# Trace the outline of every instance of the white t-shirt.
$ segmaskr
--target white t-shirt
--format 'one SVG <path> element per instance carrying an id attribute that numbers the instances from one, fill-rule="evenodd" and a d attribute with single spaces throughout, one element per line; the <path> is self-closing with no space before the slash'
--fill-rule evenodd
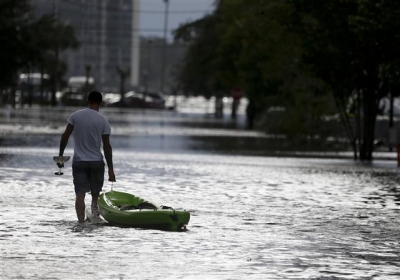
<path id="1" fill-rule="evenodd" d="M 103 156 L 101 152 L 102 135 L 111 134 L 111 129 L 109 123 L 106 118 L 97 111 L 87 108 L 75 112 L 67 120 L 74 128 L 72 133 L 74 140 L 74 152 L 73 161 L 103 161 Z"/>

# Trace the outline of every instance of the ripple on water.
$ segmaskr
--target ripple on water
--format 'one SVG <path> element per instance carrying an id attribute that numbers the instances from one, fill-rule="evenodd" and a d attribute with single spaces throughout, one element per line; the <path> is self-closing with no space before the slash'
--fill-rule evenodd
<path id="1" fill-rule="evenodd" d="M 64 176 L 54 177 L 52 163 L 48 160 L 53 152 L 34 153 L 34 157 L 22 151 L 0 163 L 0 176 L 2 184 L 0 199 L 2 207 L 0 226 L 1 272 L 10 279 L 39 279 L 43 278 L 66 279 L 129 279 L 132 275 L 144 279 L 291 279 L 369 279 L 376 277 L 383 279 L 395 278 L 399 271 L 399 237 L 398 219 L 399 209 L 395 202 L 398 192 L 393 186 L 397 183 L 394 172 L 359 166 L 341 166 L 336 162 L 330 165 L 328 161 L 309 161 L 302 159 L 288 159 L 223 156 L 217 155 L 166 154 L 135 152 L 115 149 L 115 163 L 117 178 L 114 189 L 131 192 L 153 201 L 190 211 L 192 215 L 187 231 L 179 233 L 114 227 L 106 223 L 78 225 L 74 211 L 74 196 L 70 166 L 66 167 Z M 91 196 L 86 196 L 88 206 Z"/>

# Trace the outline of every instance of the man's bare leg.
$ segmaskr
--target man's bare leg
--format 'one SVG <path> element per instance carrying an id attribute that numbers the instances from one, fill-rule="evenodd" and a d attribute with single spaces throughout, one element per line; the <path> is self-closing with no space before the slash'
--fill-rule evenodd
<path id="1" fill-rule="evenodd" d="M 92 193 L 92 197 L 91 208 L 92 216 L 94 216 L 98 217 L 99 215 L 97 203 L 98 201 L 99 193 L 93 193 L 92 191 L 91 195 Z"/>
<path id="2" fill-rule="evenodd" d="M 84 223 L 85 221 L 85 193 L 81 193 L 76 195 L 75 207 L 78 220 L 79 223 Z"/>

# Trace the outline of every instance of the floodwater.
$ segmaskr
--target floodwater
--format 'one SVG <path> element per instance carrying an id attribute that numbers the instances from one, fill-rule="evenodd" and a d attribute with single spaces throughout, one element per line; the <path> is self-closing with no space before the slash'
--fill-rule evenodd
<path id="1" fill-rule="evenodd" d="M 397 164 L 392 155 L 368 164 L 356 163 L 347 158 L 312 158 L 266 156 L 260 151 L 268 140 L 267 136 L 243 129 L 243 115 L 239 116 L 236 125 L 226 118 L 218 121 L 203 112 L 177 111 L 133 111 L 104 108 L 102 112 L 109 118 L 113 129 L 112 141 L 117 182 L 111 185 L 108 181 L 103 188 L 130 192 L 155 202 L 190 211 L 191 219 L 186 232 L 170 232 L 113 227 L 106 223 L 77 225 L 74 209 L 74 196 L 71 172 L 71 162 L 66 163 L 63 176 L 55 176 L 56 167 L 51 158 L 58 153 L 58 142 L 65 125 L 65 120 L 73 108 L 38 109 L 20 110 L 1 109 L 0 114 L 0 237 L 0 279 L 400 279 L 400 194 Z M 72 141 L 64 154 L 72 155 Z"/>

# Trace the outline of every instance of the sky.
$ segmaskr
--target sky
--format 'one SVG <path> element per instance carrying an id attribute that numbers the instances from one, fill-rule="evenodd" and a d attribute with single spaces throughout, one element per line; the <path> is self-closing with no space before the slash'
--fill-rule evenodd
<path id="1" fill-rule="evenodd" d="M 214 9 L 214 5 L 215 0 L 169 0 L 168 32 L 168 40 L 171 41 L 172 37 L 171 31 L 179 27 L 180 24 L 201 18 L 206 14 L 211 13 Z M 146 36 L 156 36 L 163 37 L 164 24 L 165 4 L 164 0 L 140 0 L 140 25 L 141 35 Z"/>

